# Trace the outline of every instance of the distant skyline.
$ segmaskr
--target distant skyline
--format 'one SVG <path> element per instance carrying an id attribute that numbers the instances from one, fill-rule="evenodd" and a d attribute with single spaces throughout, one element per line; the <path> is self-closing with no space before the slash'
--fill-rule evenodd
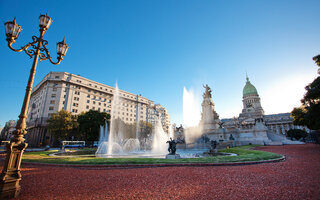
<path id="1" fill-rule="evenodd" d="M 171 115 L 171 123 L 183 124 L 182 105 L 183 89 L 193 90 L 198 100 L 199 108 L 202 100 L 203 84 L 207 84 L 212 88 L 215 107 L 221 118 L 238 116 L 242 108 L 242 91 L 246 81 L 246 71 L 251 82 L 257 89 L 261 99 L 262 106 L 266 114 L 273 114 L 287 112 L 300 105 L 300 100 L 305 92 L 304 87 L 317 76 L 317 67 L 311 57 L 320 54 L 320 27 L 318 26 L 320 1 L 270 0 L 253 1 L 249 0 L 230 1 L 198 0 L 163 0 L 79 1 L 43 1 L 39 0 L 21 1 L 2 0 L 0 4 L 1 21 L 0 30 L 0 52 L 1 58 L 0 89 L 1 93 L 0 104 L 0 126 L 4 126 L 6 121 L 18 118 L 32 61 L 24 52 L 17 53 L 10 50 L 7 45 L 3 23 L 14 18 L 23 30 L 13 46 L 18 48 L 31 41 L 32 34 L 38 36 L 38 16 L 47 12 L 54 21 L 44 37 L 49 43 L 48 47 L 52 57 L 56 58 L 56 44 L 66 36 L 66 41 L 70 48 L 60 65 L 53 65 L 47 61 L 39 62 L 35 79 L 34 86 L 50 71 L 63 71 L 78 75 L 113 87 L 117 81 L 120 89 L 136 94 L 140 94 L 166 107 Z"/>

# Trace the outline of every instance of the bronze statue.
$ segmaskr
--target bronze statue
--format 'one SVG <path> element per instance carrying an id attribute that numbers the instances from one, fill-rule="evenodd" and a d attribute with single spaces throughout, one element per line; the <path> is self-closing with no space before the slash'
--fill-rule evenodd
<path id="1" fill-rule="evenodd" d="M 168 152 L 169 150 L 169 155 L 175 155 L 176 149 L 176 145 L 177 143 L 174 139 L 173 141 L 171 137 L 170 140 L 165 143 L 169 143 Z"/>
<path id="2" fill-rule="evenodd" d="M 211 150 L 212 150 L 216 149 L 217 145 L 217 141 L 215 140 L 211 140 Z"/>

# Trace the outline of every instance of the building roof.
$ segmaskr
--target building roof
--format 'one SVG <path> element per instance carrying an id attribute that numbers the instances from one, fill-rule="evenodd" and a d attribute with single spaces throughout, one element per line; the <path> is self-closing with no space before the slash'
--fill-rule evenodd
<path id="1" fill-rule="evenodd" d="M 248 75 L 246 78 L 247 81 L 245 86 L 243 90 L 243 97 L 245 97 L 251 95 L 258 95 L 258 93 L 255 87 L 255 86 L 252 85 L 249 80 Z"/>

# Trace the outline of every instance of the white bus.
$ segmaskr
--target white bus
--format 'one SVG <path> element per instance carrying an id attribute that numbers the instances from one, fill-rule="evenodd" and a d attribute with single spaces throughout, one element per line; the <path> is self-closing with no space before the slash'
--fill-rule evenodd
<path id="1" fill-rule="evenodd" d="M 85 141 L 62 141 L 62 148 L 81 148 L 85 147 Z"/>

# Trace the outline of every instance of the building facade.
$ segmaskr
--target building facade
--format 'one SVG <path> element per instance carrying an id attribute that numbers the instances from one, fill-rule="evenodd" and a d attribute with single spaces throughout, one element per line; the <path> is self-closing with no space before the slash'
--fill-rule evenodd
<path id="1" fill-rule="evenodd" d="M 256 120 L 260 118 L 264 120 L 264 123 L 268 130 L 272 132 L 277 134 L 286 135 L 287 131 L 291 129 L 301 129 L 310 132 L 309 128 L 302 126 L 297 126 L 293 124 L 293 119 L 290 113 L 284 113 L 265 115 L 263 109 L 261 105 L 260 98 L 257 90 L 254 85 L 251 84 L 248 77 L 246 77 L 246 83 L 243 90 L 243 108 L 241 113 L 240 113 L 238 118 L 221 119 L 227 129 L 230 129 L 236 127 L 243 127 L 252 128 L 255 126 Z"/>
<path id="2" fill-rule="evenodd" d="M 304 143 L 300 141 L 292 141 L 286 137 L 287 131 L 291 129 L 301 129 L 310 132 L 310 131 L 307 127 L 297 126 L 293 125 L 293 120 L 290 116 L 290 113 L 285 113 L 266 115 L 264 113 L 257 90 L 253 84 L 251 84 L 248 77 L 246 77 L 246 83 L 243 89 L 243 95 L 242 99 L 243 107 L 242 111 L 238 117 L 222 119 L 220 120 L 218 115 L 215 110 L 210 87 L 206 84 L 202 105 L 202 117 L 199 126 L 185 129 L 181 126 L 175 128 L 175 138 L 180 141 L 184 140 L 189 144 L 198 144 L 207 143 L 210 141 L 218 141 L 222 147 L 231 146 L 235 146 L 252 144 L 269 145 L 298 144 Z"/>
<path id="3" fill-rule="evenodd" d="M 6 141 L 10 141 L 11 137 L 13 134 L 13 133 L 16 129 L 16 125 L 17 121 L 15 120 L 8 120 L 10 121 L 6 122 L 4 128 L 0 128 L 1 129 L 0 131 L 1 135 L 0 133 L 0 139 Z"/>
<path id="4" fill-rule="evenodd" d="M 115 91 L 115 88 L 110 86 L 87 79 L 78 75 L 72 74 L 65 72 L 49 72 L 33 89 L 31 96 L 28 113 L 28 120 L 27 122 L 29 131 L 26 137 L 29 143 L 34 146 L 45 145 L 41 142 L 47 141 L 52 139 L 50 135 L 46 133 L 46 121 L 52 114 L 57 112 L 62 109 L 70 112 L 75 115 L 92 110 L 108 113 L 112 115 L 112 103 Z M 133 94 L 129 92 L 121 90 L 118 90 L 120 104 L 116 114 L 121 120 L 128 124 L 133 124 L 139 121 L 144 121 L 153 123 L 155 113 L 161 116 L 163 126 L 166 131 L 170 124 L 170 116 L 167 110 L 159 104 L 154 104 L 154 102 L 140 95 Z"/>

